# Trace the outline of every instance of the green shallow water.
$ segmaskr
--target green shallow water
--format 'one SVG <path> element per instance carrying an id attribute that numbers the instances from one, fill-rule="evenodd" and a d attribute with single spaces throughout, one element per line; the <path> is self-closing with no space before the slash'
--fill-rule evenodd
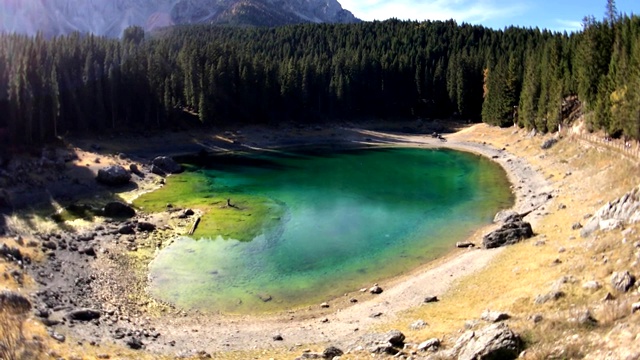
<path id="1" fill-rule="evenodd" d="M 169 246 L 160 251 L 150 265 L 150 292 L 154 296 L 182 307 L 229 313 L 254 313 L 279 310 L 321 302 L 410 270 L 443 254 L 479 227 L 490 222 L 497 211 L 512 205 L 513 199 L 505 173 L 497 164 L 477 155 L 447 150 L 404 148 L 282 153 L 241 157 L 215 157 L 208 162 L 193 165 L 187 173 L 173 178 L 163 190 L 140 199 L 137 204 L 149 209 L 164 206 L 168 201 L 185 206 L 204 206 L 209 213 L 195 237 L 179 237 Z M 238 208 L 224 207 L 228 197 Z"/>

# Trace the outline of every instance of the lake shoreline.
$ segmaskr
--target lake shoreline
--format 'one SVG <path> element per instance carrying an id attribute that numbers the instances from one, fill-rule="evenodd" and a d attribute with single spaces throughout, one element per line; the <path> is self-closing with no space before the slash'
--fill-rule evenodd
<path id="1" fill-rule="evenodd" d="M 382 294 L 374 295 L 356 290 L 327 302 L 330 308 L 321 308 L 320 304 L 272 314 L 254 315 L 211 315 L 197 320 L 189 316 L 170 319 L 171 326 L 162 326 L 164 334 L 186 345 L 212 352 L 227 350 L 248 350 L 256 348 L 268 341 L 273 334 L 280 334 L 284 339 L 278 346 L 295 346 L 299 344 L 325 344 L 329 343 L 348 348 L 364 334 L 383 323 L 397 320 L 403 311 L 420 305 L 426 296 L 442 296 L 460 279 L 472 275 L 489 264 L 503 250 L 454 249 L 452 243 L 452 250 L 441 257 L 400 276 L 379 281 L 379 285 L 384 289 Z M 337 136 L 319 147 L 342 148 L 346 147 L 365 148 L 400 146 L 423 148 L 446 148 L 473 153 L 489 158 L 501 165 L 510 180 L 515 198 L 514 211 L 524 213 L 545 203 L 551 190 L 548 182 L 523 159 L 518 158 L 507 151 L 467 138 L 468 129 L 456 133 L 445 135 L 447 142 L 442 141 L 425 134 L 417 135 L 358 129 L 346 127 L 343 138 Z M 318 146 L 317 136 L 312 129 L 311 135 L 293 144 L 283 144 L 271 143 L 243 148 L 224 149 L 220 151 L 278 151 L 299 147 Z M 214 329 L 195 341 L 186 331 L 196 323 L 202 328 Z M 480 246 L 481 236 L 497 226 L 490 224 L 477 230 L 468 240 Z M 544 214 L 534 211 L 525 218 L 534 225 Z M 163 352 L 175 350 L 164 346 L 150 346 L 149 350 Z M 243 130 L 244 140 L 251 138 L 251 134 Z M 358 303 L 353 304 L 351 299 L 357 299 Z M 175 155 L 181 152 L 171 152 Z"/>
<path id="2" fill-rule="evenodd" d="M 196 311 L 173 310 L 149 317 L 145 325 L 159 332 L 164 340 L 145 343 L 147 351 L 162 353 L 176 353 L 200 348 L 210 353 L 233 350 L 242 351 L 273 347 L 270 343 L 274 334 L 279 334 L 284 339 L 276 346 L 297 348 L 298 344 L 334 344 L 347 349 L 362 336 L 381 324 L 397 320 L 403 311 L 420 305 L 426 296 L 442 296 L 460 279 L 472 275 L 490 263 L 502 250 L 453 249 L 449 254 L 396 278 L 379 280 L 379 284 L 384 290 L 382 294 L 375 295 L 357 290 L 328 302 L 329 307 L 313 306 L 259 316 L 209 314 L 205 316 Z M 244 151 L 275 151 L 279 149 L 320 144 L 333 147 L 359 147 L 404 146 L 422 148 L 446 148 L 475 153 L 492 159 L 504 168 L 511 182 L 515 198 L 514 210 L 521 213 L 539 206 L 547 200 L 551 190 L 544 178 L 525 161 L 505 151 L 483 143 L 473 135 L 473 129 L 481 125 L 476 125 L 446 136 L 446 142 L 425 134 L 406 134 L 387 131 L 378 131 L 346 126 L 331 128 L 294 130 L 286 135 L 274 130 L 270 133 L 263 128 L 246 129 L 209 136 L 187 133 L 169 134 L 145 141 L 107 140 L 92 145 L 102 151 L 82 150 L 77 163 L 82 166 L 86 163 L 86 179 L 92 181 L 98 169 L 111 164 L 146 166 L 148 159 L 158 155 L 195 154 L 203 149 L 209 153 Z M 163 185 L 161 179 L 152 174 L 136 180 L 134 189 L 118 195 L 129 202 L 144 192 L 152 191 Z M 135 267 L 139 277 L 134 287 L 144 292 L 144 262 L 149 260 L 144 260 Z M 478 230 L 469 240 L 479 245 L 483 235 L 496 225 L 489 225 Z M 83 338 L 93 331 L 82 326 L 77 326 L 69 331 L 76 337 Z M 534 224 L 544 214 L 534 211 L 526 219 Z M 192 328 L 205 329 L 194 338 Z M 87 149 L 92 147 L 85 143 L 78 149 Z M 92 265 L 100 270 L 101 264 Z M 127 153 L 126 159 L 119 154 Z M 102 161 L 91 161 L 95 157 Z"/>

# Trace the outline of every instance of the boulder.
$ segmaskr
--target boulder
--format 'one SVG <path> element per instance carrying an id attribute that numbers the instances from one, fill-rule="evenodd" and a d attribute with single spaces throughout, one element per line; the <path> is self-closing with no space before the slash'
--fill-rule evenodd
<path id="1" fill-rule="evenodd" d="M 108 217 L 123 218 L 129 218 L 134 217 L 136 213 L 134 209 L 130 206 L 122 202 L 114 201 L 115 202 L 110 202 L 106 204 L 103 210 L 104 216 Z"/>
<path id="2" fill-rule="evenodd" d="M 379 286 L 376 284 L 368 290 L 372 294 L 379 294 L 383 292 L 383 289 Z"/>
<path id="3" fill-rule="evenodd" d="M 101 183 L 106 185 L 113 186 L 125 185 L 129 182 L 131 178 L 131 174 L 123 167 L 119 165 L 114 165 L 99 170 L 96 180 Z"/>
<path id="4" fill-rule="evenodd" d="M 52 338 L 61 343 L 65 342 L 66 338 L 63 334 L 58 333 L 54 331 L 50 331 L 49 334 Z"/>
<path id="5" fill-rule="evenodd" d="M 342 356 L 344 353 L 342 350 L 334 346 L 328 346 L 323 352 L 323 358 L 328 359 L 333 359 L 336 357 Z"/>
<path id="6" fill-rule="evenodd" d="M 499 322 L 504 320 L 508 320 L 511 316 L 508 314 L 503 312 L 486 310 L 482 313 L 481 318 L 484 320 L 488 322 L 494 323 Z"/>
<path id="7" fill-rule="evenodd" d="M 593 326 L 597 325 L 598 322 L 593 316 L 589 310 L 584 310 L 579 312 L 575 318 L 570 320 L 579 323 L 577 324 L 588 326 Z"/>
<path id="8" fill-rule="evenodd" d="M 518 221 L 506 222 L 500 228 L 488 234 L 483 237 L 483 247 L 487 249 L 510 245 L 514 244 L 524 239 L 531 238 L 534 234 L 530 224 L 521 220 L 516 220 Z"/>
<path id="9" fill-rule="evenodd" d="M 19 249 L 15 247 L 10 247 L 3 243 L 1 247 L 0 245 L 0 256 L 8 261 L 12 261 L 19 262 L 24 260 L 22 259 L 25 259 L 23 255 Z"/>
<path id="10" fill-rule="evenodd" d="M 539 305 L 550 301 L 554 301 L 566 296 L 566 294 L 562 291 L 555 290 L 550 292 L 546 294 L 541 294 L 537 296 L 534 300 L 534 303 Z"/>
<path id="11" fill-rule="evenodd" d="M 438 302 L 439 300 L 437 296 L 428 296 L 424 298 L 423 302 L 425 303 L 429 303 Z"/>
<path id="12" fill-rule="evenodd" d="M 136 350 L 141 349 L 144 345 L 140 339 L 136 337 L 132 337 L 126 341 L 127 346 L 129 346 L 129 348 Z"/>
<path id="13" fill-rule="evenodd" d="M 153 165 L 159 168 L 166 173 L 172 174 L 179 173 L 183 171 L 182 166 L 176 162 L 170 157 L 163 156 L 159 156 L 152 160 Z"/>
<path id="14" fill-rule="evenodd" d="M 588 281 L 584 283 L 583 282 L 582 288 L 588 290 L 596 291 L 603 287 L 602 286 L 598 281 L 592 280 L 593 281 Z"/>
<path id="15" fill-rule="evenodd" d="M 428 325 L 424 320 L 418 320 L 414 321 L 409 327 L 411 330 L 418 330 L 422 329 Z"/>
<path id="16" fill-rule="evenodd" d="M 550 148 L 557 143 L 558 140 L 554 137 L 555 138 L 550 138 L 544 141 L 542 145 L 541 146 L 542 149 L 546 149 L 545 150 Z"/>
<path id="17" fill-rule="evenodd" d="M 152 223 L 146 222 L 138 222 L 137 227 L 138 231 L 149 232 L 151 232 L 156 230 L 156 225 Z"/>
<path id="18" fill-rule="evenodd" d="M 80 308 L 69 311 L 66 316 L 69 320 L 85 321 L 89 321 L 100 318 L 101 314 L 98 310 L 91 309 L 87 308 Z"/>
<path id="19" fill-rule="evenodd" d="M 518 213 L 512 210 L 500 210 L 495 216 L 493 222 L 498 223 L 503 222 L 508 218 L 518 215 Z"/>
<path id="20" fill-rule="evenodd" d="M 130 235 L 135 234 L 135 230 L 133 226 L 130 224 L 125 224 L 118 229 L 118 233 L 124 235 Z"/>
<path id="21" fill-rule="evenodd" d="M 390 330 L 385 336 L 385 340 L 393 346 L 398 347 L 403 347 L 404 345 L 405 335 L 401 332 L 398 330 Z"/>
<path id="22" fill-rule="evenodd" d="M 468 241 L 459 241 L 461 242 L 456 242 L 456 247 L 459 248 L 470 248 L 475 246 L 476 245 L 472 242 Z"/>
<path id="23" fill-rule="evenodd" d="M 369 349 L 369 351 L 373 354 L 381 354 L 394 355 L 398 354 L 400 350 L 399 350 L 391 345 L 392 344 L 386 343 L 388 344 L 377 344 Z"/>
<path id="24" fill-rule="evenodd" d="M 88 256 L 96 257 L 97 255 L 96 251 L 95 251 L 94 247 L 89 245 L 81 248 L 78 251 L 78 253 L 87 255 Z"/>
<path id="25" fill-rule="evenodd" d="M 498 359 L 503 360 L 516 359 L 523 347 L 523 343 L 519 336 L 511 330 L 503 323 L 496 323 L 488 326 L 477 331 L 468 331 L 461 336 L 455 347 L 458 351 L 458 360 L 483 360 Z"/>
<path id="26" fill-rule="evenodd" d="M 441 342 L 440 339 L 436 338 L 432 338 L 425 341 L 421 343 L 417 346 L 417 350 L 420 351 L 430 351 L 434 352 L 438 350 L 440 346 Z"/>
<path id="27" fill-rule="evenodd" d="M 130 164 L 129 169 L 131 173 L 135 174 L 140 177 L 144 177 L 144 175 L 141 171 L 136 164 Z"/>
<path id="28" fill-rule="evenodd" d="M 166 176 L 166 172 L 164 171 L 159 167 L 155 165 L 152 165 L 150 169 L 151 173 L 161 176 Z"/>
<path id="29" fill-rule="evenodd" d="M 634 284 L 636 279 L 634 275 L 630 274 L 627 270 L 623 272 L 614 272 L 611 277 L 611 283 L 613 287 L 617 290 L 621 292 L 627 292 Z"/>

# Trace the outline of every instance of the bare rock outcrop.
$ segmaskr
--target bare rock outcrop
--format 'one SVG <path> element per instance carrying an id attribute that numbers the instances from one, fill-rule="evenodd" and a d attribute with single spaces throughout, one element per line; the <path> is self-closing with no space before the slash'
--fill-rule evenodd
<path id="1" fill-rule="evenodd" d="M 622 227 L 626 224 L 630 224 L 640 222 L 640 186 L 630 191 L 621 197 L 602 206 L 589 220 L 581 229 L 581 237 L 587 237 L 597 230 L 609 230 Z"/>

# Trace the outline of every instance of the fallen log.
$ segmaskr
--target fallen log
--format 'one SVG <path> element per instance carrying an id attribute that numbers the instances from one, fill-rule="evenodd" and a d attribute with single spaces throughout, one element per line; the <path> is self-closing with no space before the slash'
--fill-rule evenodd
<path id="1" fill-rule="evenodd" d="M 188 235 L 193 235 L 201 219 L 201 217 L 197 217 L 194 222 L 191 228 L 188 233 Z"/>

